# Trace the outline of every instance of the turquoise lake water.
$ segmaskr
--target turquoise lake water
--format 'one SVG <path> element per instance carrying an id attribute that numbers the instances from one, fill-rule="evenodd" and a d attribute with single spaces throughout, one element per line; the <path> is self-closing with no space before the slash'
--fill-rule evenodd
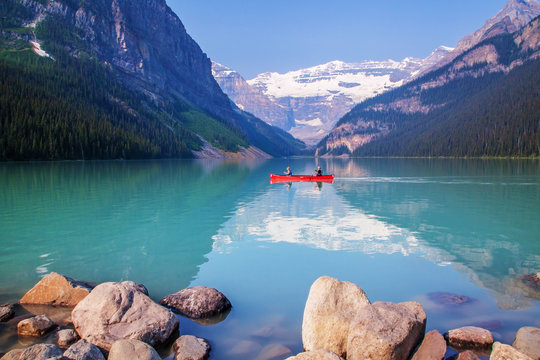
<path id="1" fill-rule="evenodd" d="M 428 316 L 427 328 L 443 331 L 466 325 L 480 325 L 492 330 L 496 339 L 510 344 L 519 326 L 540 326 L 540 293 L 524 285 L 519 276 L 540 272 L 540 162 L 529 160 L 323 159 L 283 159 L 253 162 L 189 161 L 6 163 L 0 165 L 0 302 L 15 302 L 44 275 L 52 271 L 94 283 L 129 280 L 145 284 L 154 300 L 189 286 L 204 285 L 217 288 L 230 299 L 234 307 L 226 319 L 214 325 L 201 325 L 181 317 L 179 332 L 208 338 L 213 347 L 211 359 L 267 359 L 274 350 L 283 350 L 277 359 L 289 356 L 283 346 L 295 354 L 301 351 L 301 325 L 304 306 L 312 282 L 320 276 L 327 275 L 356 283 L 364 289 L 371 301 L 420 301 Z M 282 173 L 287 165 L 297 174 L 311 173 L 317 165 L 336 176 L 335 184 L 298 183 L 269 185 L 269 173 Z M 22 345 L 4 324 L 0 329 L 0 353 Z M 462 305 L 441 304 L 437 293 L 444 292 L 471 298 Z M 164 358 L 171 353 L 166 349 L 160 349 Z"/>

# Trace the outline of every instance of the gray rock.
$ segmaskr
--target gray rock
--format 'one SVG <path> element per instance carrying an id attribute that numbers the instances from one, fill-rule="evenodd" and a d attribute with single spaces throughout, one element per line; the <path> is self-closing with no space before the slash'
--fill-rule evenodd
<path id="1" fill-rule="evenodd" d="M 532 327 L 523 327 L 518 330 L 514 343 L 511 345 L 522 353 L 536 360 L 540 360 L 540 328 Z"/>
<path id="2" fill-rule="evenodd" d="M 37 284 L 22 297 L 19 303 L 24 304 L 39 304 L 59 306 L 76 306 L 78 302 L 88 295 L 92 289 L 91 285 L 84 282 L 74 280 L 54 272 L 51 273 L 42 278 Z"/>
<path id="3" fill-rule="evenodd" d="M 62 360 L 62 351 L 56 345 L 50 344 L 37 344 L 24 349 L 20 356 L 18 360 Z"/>
<path id="4" fill-rule="evenodd" d="M 506 345 L 496 341 L 493 345 L 491 354 L 489 359 L 492 360 L 532 360 L 532 358 L 520 352 L 512 346 Z"/>
<path id="5" fill-rule="evenodd" d="M 83 339 L 81 339 L 74 344 L 69 347 L 64 353 L 64 357 L 68 360 L 105 360 L 104 356 L 98 347 L 90 343 Z"/>
<path id="6" fill-rule="evenodd" d="M 295 356 L 287 358 L 286 360 L 343 360 L 343 358 L 332 352 L 325 350 L 317 350 L 313 351 L 310 351 L 301 353 Z"/>
<path id="7" fill-rule="evenodd" d="M 470 326 L 460 328 L 451 330 L 445 334 L 445 338 L 448 342 L 449 345 L 457 350 L 485 350 L 490 348 L 494 341 L 492 333 L 488 330 L 482 328 Z"/>
<path id="8" fill-rule="evenodd" d="M 446 342 L 441 334 L 437 330 L 433 330 L 428 332 L 424 338 L 421 345 L 412 358 L 412 360 L 441 360 L 444 358 L 447 349 Z"/>
<path id="9" fill-rule="evenodd" d="M 40 315 L 31 318 L 20 321 L 17 325 L 17 331 L 20 336 L 41 336 L 51 330 L 57 325 L 45 315 Z"/>
<path id="10" fill-rule="evenodd" d="M 174 294 L 168 295 L 160 301 L 160 304 L 169 307 L 182 314 L 194 319 L 211 317 L 221 313 L 225 312 L 231 308 L 231 303 L 222 293 L 215 289 L 203 286 L 196 286 L 190 288 L 184 289 Z"/>
<path id="11" fill-rule="evenodd" d="M 147 296 L 138 290 L 135 283 L 129 281 L 120 283 L 104 283 L 95 287 L 90 294 L 73 309 L 72 318 L 75 329 L 82 338 L 108 351 L 114 342 L 121 339 L 131 339 L 140 340 L 153 345 L 165 342 L 178 327 L 178 318 L 167 309 L 155 303 Z"/>
<path id="12" fill-rule="evenodd" d="M 67 347 L 79 340 L 79 337 L 76 332 L 72 329 L 63 329 L 58 331 L 56 335 L 57 339 L 57 344 L 61 347 Z"/>
<path id="13" fill-rule="evenodd" d="M 119 340 L 114 343 L 113 344 L 110 350 L 108 360 L 161 360 L 161 358 L 154 348 L 147 344 L 141 341 L 132 339 L 122 339 L 124 340 Z"/>
<path id="14" fill-rule="evenodd" d="M 342 282 L 331 277 L 323 276 L 318 279 L 312 284 L 305 307 L 302 326 L 302 340 L 305 351 L 322 350 L 328 350 L 335 353 L 341 357 L 345 357 L 350 323 L 353 320 L 357 313 L 370 304 L 369 300 L 363 290 L 355 284 L 348 282 Z"/>
<path id="15" fill-rule="evenodd" d="M 208 359 L 211 349 L 211 347 L 208 341 L 204 339 L 189 335 L 185 335 L 178 338 L 175 342 L 173 346 L 176 352 L 173 360 L 203 360 Z"/>
<path id="16" fill-rule="evenodd" d="M 13 305 L 9 304 L 2 304 L 4 305 L 0 305 L 0 322 L 4 322 L 12 318 L 14 315 L 15 314 Z"/>
<path id="17" fill-rule="evenodd" d="M 0 360 L 19 360 L 21 355 L 24 350 L 25 349 L 13 349 L 4 355 Z"/>
<path id="18" fill-rule="evenodd" d="M 350 327 L 347 345 L 347 360 L 372 359 L 390 359 L 394 360 L 403 359 L 408 359 L 414 349 L 421 341 L 424 335 L 426 322 L 426 313 L 420 304 L 416 302 L 406 302 L 397 304 L 386 302 L 377 302 L 372 305 L 363 307 L 356 316 Z"/>

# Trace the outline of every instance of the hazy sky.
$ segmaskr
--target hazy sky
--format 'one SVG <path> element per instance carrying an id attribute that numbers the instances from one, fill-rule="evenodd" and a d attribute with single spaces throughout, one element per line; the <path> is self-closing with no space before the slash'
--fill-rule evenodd
<path id="1" fill-rule="evenodd" d="M 402 59 L 408 56 L 424 58 L 440 45 L 455 47 L 459 39 L 481 27 L 487 19 L 503 8 L 506 0 L 354 0 L 167 0 L 168 4 L 183 22 L 188 32 L 210 58 L 240 72 L 244 78 L 249 79 L 262 72 L 275 71 L 281 73 L 337 60 L 349 62 L 368 60 Z"/>

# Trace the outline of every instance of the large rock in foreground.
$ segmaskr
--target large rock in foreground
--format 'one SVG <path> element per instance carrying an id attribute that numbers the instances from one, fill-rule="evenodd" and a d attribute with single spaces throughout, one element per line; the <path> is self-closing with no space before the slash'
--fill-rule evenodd
<path id="1" fill-rule="evenodd" d="M 37 304 L 74 307 L 89 294 L 92 288 L 89 284 L 69 278 L 54 272 L 52 272 L 43 278 L 30 290 L 20 299 L 19 303 L 24 304 Z"/>
<path id="2" fill-rule="evenodd" d="M 209 358 L 211 347 L 208 341 L 204 339 L 189 335 L 185 335 L 178 338 L 175 342 L 173 346 L 175 350 L 174 360 L 205 360 Z"/>
<path id="3" fill-rule="evenodd" d="M 228 310 L 231 308 L 231 303 L 222 293 L 215 289 L 203 286 L 197 286 L 185 289 L 184 289 L 174 294 L 168 295 L 160 301 L 160 304 L 171 308 L 182 314 L 195 319 L 212 317 Z"/>
<path id="4" fill-rule="evenodd" d="M 135 339 L 154 345 L 165 342 L 178 327 L 179 322 L 176 316 L 169 310 L 157 304 L 139 290 L 136 283 L 129 282 L 115 283 L 111 282 L 98 285 L 94 290 L 73 309 L 72 320 L 76 330 L 82 338 L 108 351 L 114 342 L 121 339 Z"/>
<path id="5" fill-rule="evenodd" d="M 347 360 L 371 359 L 390 360 L 408 359 L 415 347 L 421 342 L 425 332 L 426 320 L 426 313 L 420 304 L 416 302 L 406 302 L 397 304 L 386 302 L 377 302 L 372 305 L 363 307 L 355 318 L 350 327 L 347 345 Z"/>
<path id="6" fill-rule="evenodd" d="M 143 342 L 137 340 L 131 339 L 117 340 L 111 347 L 109 355 L 108 360 L 131 360 L 135 359 L 140 360 L 161 360 L 161 358 L 154 348 L 147 344 Z"/>
<path id="7" fill-rule="evenodd" d="M 536 360 L 540 360 L 540 328 L 532 327 L 521 327 L 516 334 L 516 338 L 512 346 L 518 350 L 522 353 Z"/>
<path id="8" fill-rule="evenodd" d="M 293 357 L 290 357 L 285 360 L 343 360 L 340 356 L 336 355 L 336 354 L 326 350 L 318 350 L 314 351 L 310 351 L 301 353 Z"/>
<path id="9" fill-rule="evenodd" d="M 322 350 L 328 350 L 342 357 L 346 355 L 347 342 L 350 323 L 363 308 L 371 304 L 365 293 L 360 287 L 350 282 L 343 282 L 327 276 L 323 276 L 316 280 L 312 285 L 309 293 L 304 312 L 302 328 L 302 340 L 305 351 Z"/>
<path id="10" fill-rule="evenodd" d="M 83 339 L 81 339 L 74 344 L 69 347 L 64 353 L 64 358 L 67 360 L 105 360 L 105 358 L 101 352 L 98 347 L 90 343 Z"/>
<path id="11" fill-rule="evenodd" d="M 63 355 L 61 350 L 56 345 L 48 344 L 38 344 L 29 347 L 25 349 L 21 354 L 19 360 L 61 360 Z"/>

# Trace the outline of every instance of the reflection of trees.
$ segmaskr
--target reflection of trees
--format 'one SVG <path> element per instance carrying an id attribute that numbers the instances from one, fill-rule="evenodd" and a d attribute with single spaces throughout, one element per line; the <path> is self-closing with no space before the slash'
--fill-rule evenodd
<path id="1" fill-rule="evenodd" d="M 519 176 L 535 177 L 538 172 L 538 166 L 535 162 L 452 160 L 408 160 L 368 159 L 370 160 L 354 160 L 367 167 L 374 178 L 363 182 L 336 182 L 338 192 L 346 201 L 368 213 L 414 233 L 423 245 L 438 250 L 445 260 L 452 263 L 457 270 L 468 273 L 473 281 L 497 292 L 498 303 L 501 308 L 519 308 L 526 305 L 525 297 L 530 296 L 531 292 L 524 289 L 517 275 L 538 272 L 540 261 L 540 244 L 537 237 L 540 232 L 540 225 L 536 217 L 540 212 L 540 198 L 535 184 L 521 185 Z"/>
<path id="2" fill-rule="evenodd" d="M 2 205 L 0 212 L 0 237 L 6 247 L 0 263 L 0 285 L 5 290 L 17 292 L 30 287 L 37 281 L 38 272 L 56 271 L 79 279 L 97 282 L 129 279 L 162 287 L 149 289 L 155 297 L 187 286 L 197 273 L 200 265 L 206 261 L 205 255 L 212 249 L 212 236 L 234 206 L 238 190 L 249 172 L 248 168 L 237 163 L 210 163 L 190 161 L 152 161 L 148 162 L 81 162 L 22 164 L 6 164 L 0 167 L 0 197 Z M 169 281 L 155 281 L 156 275 Z"/>

